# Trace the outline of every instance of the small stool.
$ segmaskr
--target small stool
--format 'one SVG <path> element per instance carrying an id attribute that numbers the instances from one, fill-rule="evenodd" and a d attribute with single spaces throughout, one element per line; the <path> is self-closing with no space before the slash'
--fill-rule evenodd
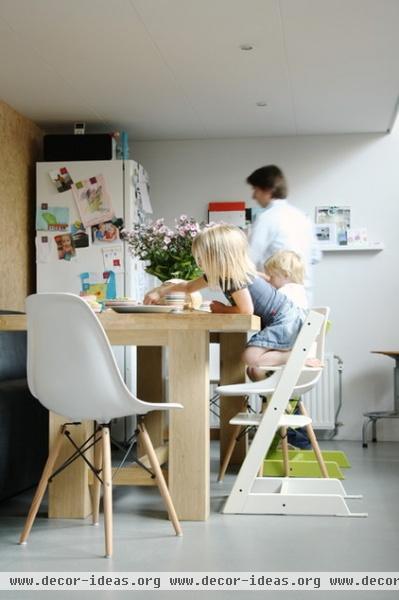
<path id="1" fill-rule="evenodd" d="M 399 418 L 399 351 L 372 351 L 372 353 L 382 354 L 390 357 L 395 360 L 394 373 L 394 406 L 392 411 L 373 411 L 364 413 L 363 415 L 366 419 L 363 424 L 362 431 L 362 442 L 363 448 L 368 448 L 367 439 L 367 433 L 369 424 L 372 423 L 372 441 L 377 443 L 377 420 L 382 419 Z"/>

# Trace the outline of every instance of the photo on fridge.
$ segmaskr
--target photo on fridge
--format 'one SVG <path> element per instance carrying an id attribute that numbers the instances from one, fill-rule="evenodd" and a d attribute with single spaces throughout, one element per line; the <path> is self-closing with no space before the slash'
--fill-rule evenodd
<path id="1" fill-rule="evenodd" d="M 62 167 L 59 169 L 48 172 L 51 179 L 60 193 L 67 191 L 73 186 L 73 181 L 66 167 Z"/>
<path id="2" fill-rule="evenodd" d="M 57 245 L 58 258 L 61 260 L 65 260 L 69 261 L 76 256 L 76 251 L 73 240 L 71 234 L 64 234 L 60 235 L 56 235 L 54 239 Z"/>
<path id="3" fill-rule="evenodd" d="M 114 215 L 114 211 L 112 205 L 111 198 L 107 188 L 105 179 L 101 174 L 94 177 L 76 182 L 72 187 L 72 190 L 81 220 L 85 227 L 91 226 L 111 220 Z"/>
<path id="4" fill-rule="evenodd" d="M 40 231 L 67 231 L 69 227 L 69 207 L 57 207 L 49 206 L 45 203 L 43 203 L 37 208 L 36 215 L 36 229 Z"/>
<path id="5" fill-rule="evenodd" d="M 83 224 L 80 220 L 78 220 L 71 224 L 71 233 L 75 248 L 84 248 L 89 247 L 89 237 Z"/>
<path id="6" fill-rule="evenodd" d="M 111 221 L 106 221 L 97 225 L 93 225 L 91 229 L 92 233 L 92 239 L 93 243 L 105 243 L 114 242 L 115 240 L 119 240 L 119 230 L 117 226 Z"/>

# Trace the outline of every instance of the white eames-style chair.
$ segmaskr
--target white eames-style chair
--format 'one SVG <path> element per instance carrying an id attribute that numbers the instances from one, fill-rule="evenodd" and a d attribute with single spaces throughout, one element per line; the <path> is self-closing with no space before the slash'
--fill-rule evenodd
<path id="1" fill-rule="evenodd" d="M 143 415 L 156 410 L 166 411 L 183 408 L 181 404 L 144 402 L 135 397 L 126 386 L 122 378 L 103 327 L 90 307 L 77 295 L 62 293 L 43 293 L 29 296 L 26 301 L 28 341 L 28 357 L 27 374 L 30 391 L 47 409 L 68 418 L 59 430 L 52 446 L 30 509 L 20 540 L 21 545 L 26 542 L 50 479 L 80 456 L 88 463 L 94 474 L 92 499 L 93 509 L 93 525 L 98 523 L 101 483 L 103 487 L 105 541 L 105 554 L 108 558 L 112 554 L 112 478 L 110 432 L 109 427 L 112 419 L 137 415 L 137 438 L 142 443 L 177 536 L 182 533 L 173 503 L 155 452 L 143 421 Z M 71 427 L 85 420 L 96 421 L 95 433 L 79 448 L 74 444 L 70 431 Z M 65 438 L 70 441 L 73 454 L 54 474 L 53 469 Z M 84 454 L 94 445 L 94 466 Z"/>
<path id="2" fill-rule="evenodd" d="M 324 311 L 310 310 L 307 316 L 286 364 L 264 381 L 242 384 L 221 386 L 216 390 L 222 395 L 231 396 L 235 395 L 266 394 L 269 398 L 266 409 L 262 414 L 239 413 L 229 423 L 240 427 L 250 425 L 255 428 L 256 432 L 223 510 L 227 514 L 252 514 L 368 516 L 364 513 L 351 513 L 346 503 L 347 498 L 358 499 L 362 496 L 349 496 L 338 479 L 326 478 L 321 479 L 278 477 L 257 477 L 259 467 L 267 453 L 277 431 L 282 428 L 308 426 L 312 419 L 307 415 L 287 415 L 285 412 L 291 397 L 307 392 L 316 385 L 322 370 L 304 366 L 315 341 L 323 344 L 323 328 L 326 322 L 326 315 Z"/>

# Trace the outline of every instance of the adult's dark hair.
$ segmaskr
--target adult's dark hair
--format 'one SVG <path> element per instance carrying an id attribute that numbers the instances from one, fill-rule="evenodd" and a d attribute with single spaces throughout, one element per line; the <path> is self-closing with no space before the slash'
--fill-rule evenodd
<path id="1" fill-rule="evenodd" d="M 287 198 L 288 192 L 287 183 L 284 175 L 281 169 L 273 164 L 256 169 L 247 179 L 247 183 L 254 187 L 260 188 L 261 190 L 268 191 L 272 191 L 272 198 L 277 199 L 283 199 Z"/>

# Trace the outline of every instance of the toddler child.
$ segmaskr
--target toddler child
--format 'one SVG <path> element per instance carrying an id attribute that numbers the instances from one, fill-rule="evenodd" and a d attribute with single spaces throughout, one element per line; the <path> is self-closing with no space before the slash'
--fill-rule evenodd
<path id="1" fill-rule="evenodd" d="M 284 294 L 296 305 L 303 309 L 308 309 L 308 304 L 305 287 L 304 288 L 305 267 L 301 258 L 297 253 L 287 250 L 280 250 L 271 256 L 264 264 L 264 269 L 266 277 L 270 284 Z"/>

